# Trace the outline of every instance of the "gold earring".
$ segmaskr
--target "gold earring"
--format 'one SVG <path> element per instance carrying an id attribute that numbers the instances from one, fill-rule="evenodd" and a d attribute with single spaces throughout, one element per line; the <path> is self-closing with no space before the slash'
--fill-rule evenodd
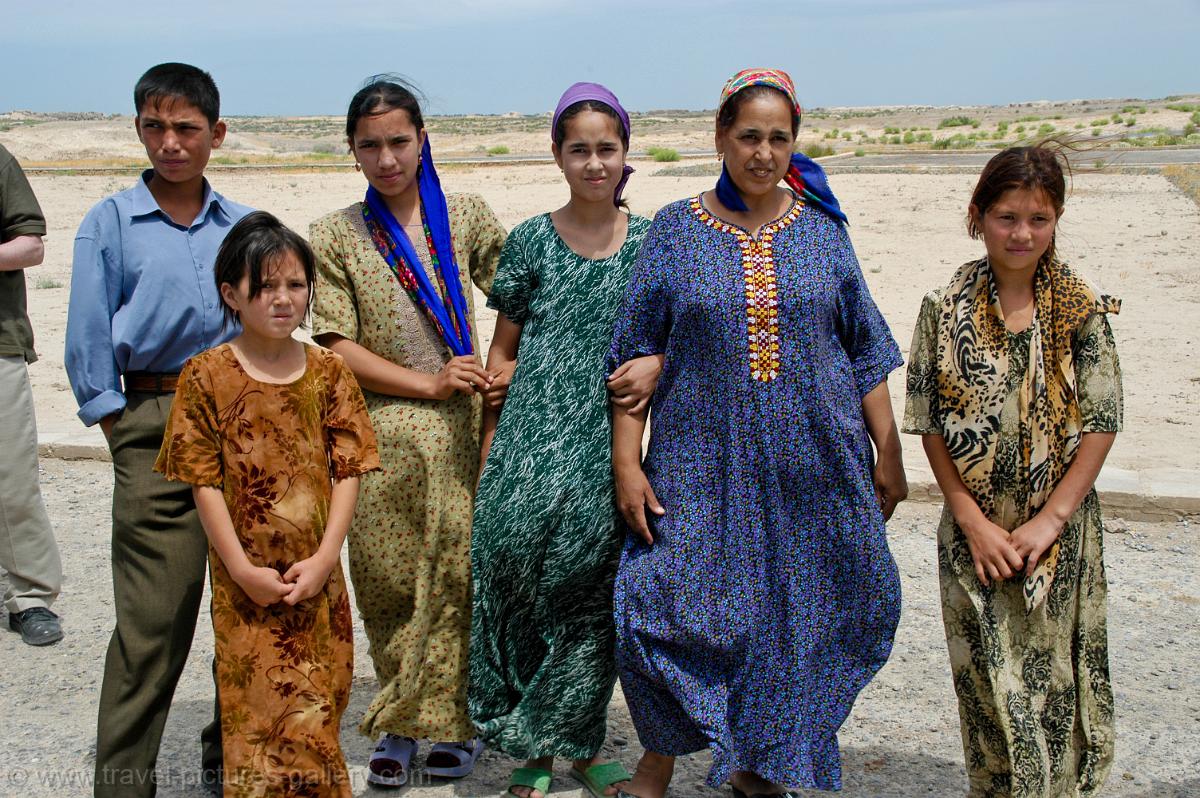
<path id="1" fill-rule="evenodd" d="M 360 163 L 356 161 L 354 165 L 355 172 L 356 171 L 361 172 L 362 168 Z"/>

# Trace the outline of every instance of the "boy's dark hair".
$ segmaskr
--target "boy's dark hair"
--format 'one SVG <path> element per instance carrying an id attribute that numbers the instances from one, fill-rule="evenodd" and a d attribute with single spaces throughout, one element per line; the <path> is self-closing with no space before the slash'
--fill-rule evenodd
<path id="1" fill-rule="evenodd" d="M 768 96 L 773 92 L 784 99 L 790 109 L 793 103 L 785 92 L 772 86 L 759 84 L 753 84 L 738 91 L 726 100 L 719 110 L 716 119 L 716 125 L 718 132 L 728 130 L 735 122 L 741 107 L 748 100 L 759 97 Z M 792 111 L 792 133 L 794 138 L 798 135 L 801 119 L 800 115 Z"/>
<path id="2" fill-rule="evenodd" d="M 368 79 L 366 83 L 353 97 L 348 108 L 346 122 L 346 137 L 352 147 L 358 122 L 362 117 L 381 115 L 389 111 L 398 109 L 406 111 L 414 127 L 419 131 L 424 127 L 422 115 L 416 89 L 405 79 L 397 75 L 383 74 Z"/>
<path id="3" fill-rule="evenodd" d="M 225 238 L 218 252 L 214 267 L 215 281 L 219 295 L 224 282 L 236 287 L 244 277 L 249 277 L 249 298 L 253 299 L 261 293 L 264 276 L 279 259 L 289 252 L 301 262 L 308 285 L 308 304 L 311 305 L 315 284 L 315 256 L 305 239 L 282 223 L 277 217 L 265 211 L 255 211 L 244 217 L 233 226 Z M 222 298 L 223 311 L 227 320 L 236 320 L 236 313 Z"/>
<path id="4" fill-rule="evenodd" d="M 161 100 L 182 99 L 199 109 L 208 120 L 211 127 L 219 121 L 219 93 L 213 79 L 209 73 L 194 66 L 182 63 L 170 62 L 151 67 L 139 79 L 134 90 L 135 113 L 140 116 L 147 103 L 154 103 Z"/>
<path id="5" fill-rule="evenodd" d="M 982 220 L 988 209 L 1008 190 L 1024 189 L 1042 192 L 1050 203 L 1057 219 L 1064 210 L 1070 164 L 1064 151 L 1071 148 L 1071 142 L 1048 139 L 1029 146 L 1010 147 L 993 156 L 984 167 L 971 198 L 967 218 L 967 231 L 972 238 L 977 239 L 982 235 Z M 1055 257 L 1055 241 L 1053 237 L 1043 259 L 1047 263 Z"/>

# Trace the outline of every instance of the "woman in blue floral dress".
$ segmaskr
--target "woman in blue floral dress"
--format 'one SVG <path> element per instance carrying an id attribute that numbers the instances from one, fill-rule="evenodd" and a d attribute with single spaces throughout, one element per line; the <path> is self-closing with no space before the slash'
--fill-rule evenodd
<path id="1" fill-rule="evenodd" d="M 659 798 L 665 794 L 675 756 L 708 748 L 714 756 L 709 785 L 731 781 L 735 796 L 787 795 L 790 788 L 839 789 L 840 763 L 836 736 L 858 693 L 887 660 L 899 615 L 899 579 L 885 536 L 884 521 L 907 491 L 885 377 L 902 363 L 900 353 L 866 286 L 844 226 L 844 218 L 816 163 L 792 154 L 800 113 L 790 78 L 777 69 L 740 72 L 726 85 L 717 119 L 716 143 L 726 165 L 716 190 L 668 205 L 656 215 L 643 245 L 614 334 L 610 367 L 645 354 L 665 353 L 664 367 L 652 405 L 651 442 L 643 464 L 639 445 L 646 418 L 614 413 L 614 468 L 619 506 L 631 530 L 618 571 L 615 600 L 618 666 L 625 696 L 646 753 L 624 795 Z"/>

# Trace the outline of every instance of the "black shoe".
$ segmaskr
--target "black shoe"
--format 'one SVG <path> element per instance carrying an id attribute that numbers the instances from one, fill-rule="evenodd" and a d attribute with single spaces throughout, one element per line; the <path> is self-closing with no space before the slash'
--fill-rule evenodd
<path id="1" fill-rule="evenodd" d="M 35 607 L 9 615 L 9 626 L 11 630 L 19 632 L 24 642 L 34 646 L 45 646 L 57 642 L 63 638 L 63 634 L 58 616 L 47 608 L 43 607 Z"/>

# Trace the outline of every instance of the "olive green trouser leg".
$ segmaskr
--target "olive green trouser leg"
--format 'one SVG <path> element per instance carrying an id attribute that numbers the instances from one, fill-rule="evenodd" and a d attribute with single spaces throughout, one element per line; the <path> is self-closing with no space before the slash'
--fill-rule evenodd
<path id="1" fill-rule="evenodd" d="M 95 798 L 148 798 L 156 794 L 156 778 L 195 780 L 185 763 L 169 762 L 169 771 L 156 776 L 156 762 L 163 730 L 174 691 L 190 650 L 207 569 L 207 544 L 188 485 L 167 480 L 153 470 L 173 396 L 132 393 L 125 411 L 114 425 L 111 442 L 114 470 L 112 562 L 116 624 L 106 656 L 98 719 L 95 785 Z M 218 716 L 202 733 L 202 763 L 206 768 L 220 763 L 220 728 Z"/>

